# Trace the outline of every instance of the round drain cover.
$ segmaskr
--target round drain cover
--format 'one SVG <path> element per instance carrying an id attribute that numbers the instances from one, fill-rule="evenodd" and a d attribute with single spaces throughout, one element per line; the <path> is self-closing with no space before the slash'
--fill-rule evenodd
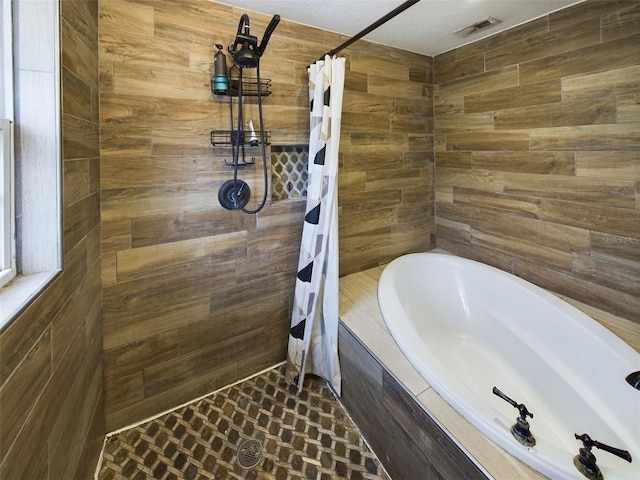
<path id="1" fill-rule="evenodd" d="M 245 468 L 252 468 L 260 461 L 263 448 L 261 443 L 259 441 L 250 439 L 242 443 L 238 449 L 237 454 L 237 458 L 239 465 Z"/>

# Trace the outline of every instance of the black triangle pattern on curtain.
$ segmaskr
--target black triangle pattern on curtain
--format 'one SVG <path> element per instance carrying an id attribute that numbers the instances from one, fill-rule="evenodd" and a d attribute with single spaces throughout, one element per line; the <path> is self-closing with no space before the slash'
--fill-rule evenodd
<path id="1" fill-rule="evenodd" d="M 290 335 L 294 338 L 301 339 L 305 338 L 304 337 L 306 322 L 306 318 L 300 322 L 296 325 L 290 329 Z"/>
<path id="2" fill-rule="evenodd" d="M 311 262 L 297 273 L 297 277 L 300 281 L 310 283 L 312 277 L 313 265 L 313 261 L 311 261 Z"/>
<path id="3" fill-rule="evenodd" d="M 316 154 L 314 160 L 314 164 L 319 165 L 324 165 L 325 163 L 326 145 L 324 145 Z"/>
<path id="4" fill-rule="evenodd" d="M 305 219 L 306 222 L 311 224 L 316 225 L 319 223 L 321 207 L 321 204 L 319 204 L 311 210 L 306 214 Z"/>

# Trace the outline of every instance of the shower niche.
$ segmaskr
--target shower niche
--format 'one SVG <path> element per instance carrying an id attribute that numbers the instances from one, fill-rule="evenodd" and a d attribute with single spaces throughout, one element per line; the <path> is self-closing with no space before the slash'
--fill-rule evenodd
<path id="1" fill-rule="evenodd" d="M 308 173 L 309 145 L 272 145 L 271 152 L 272 176 L 272 200 L 275 201 L 303 198 L 307 196 Z"/>

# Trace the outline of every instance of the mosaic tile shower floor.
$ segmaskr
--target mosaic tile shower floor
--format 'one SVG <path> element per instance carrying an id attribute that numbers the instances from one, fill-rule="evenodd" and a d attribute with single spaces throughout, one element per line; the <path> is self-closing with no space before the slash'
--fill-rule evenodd
<path id="1" fill-rule="evenodd" d="M 390 480 L 375 456 L 369 449 L 324 382 L 312 376 L 307 377 L 300 395 L 285 383 L 283 365 L 143 424 L 110 437 L 106 443 L 98 480 L 187 479 L 262 479 L 269 480 L 302 479 L 310 480 L 363 479 Z M 236 454 L 238 448 L 247 439 L 257 439 L 263 446 L 261 460 L 252 468 L 244 468 L 238 464 Z"/>

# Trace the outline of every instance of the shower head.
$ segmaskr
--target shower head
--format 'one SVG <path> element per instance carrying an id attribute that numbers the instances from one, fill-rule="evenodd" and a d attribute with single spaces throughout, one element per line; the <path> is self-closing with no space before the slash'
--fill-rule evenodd
<path id="1" fill-rule="evenodd" d="M 250 22 L 247 14 L 243 14 L 240 20 L 236 37 L 234 41 L 229 47 L 229 51 L 231 54 L 235 65 L 241 68 L 253 68 L 257 67 L 259 61 L 259 57 L 257 53 L 258 48 L 257 37 L 250 34 Z"/>
<path id="2" fill-rule="evenodd" d="M 263 53 L 272 34 L 280 20 L 280 15 L 274 15 L 266 30 L 260 45 L 258 46 L 258 38 L 250 34 L 250 23 L 248 15 L 243 14 L 240 20 L 236 37 L 233 43 L 228 47 L 231 54 L 235 65 L 241 68 L 256 68 Z"/>
<path id="3" fill-rule="evenodd" d="M 242 48 L 233 54 L 233 60 L 235 65 L 241 68 L 257 68 L 259 61 L 259 57 L 252 49 L 247 46 L 243 46 Z"/>

